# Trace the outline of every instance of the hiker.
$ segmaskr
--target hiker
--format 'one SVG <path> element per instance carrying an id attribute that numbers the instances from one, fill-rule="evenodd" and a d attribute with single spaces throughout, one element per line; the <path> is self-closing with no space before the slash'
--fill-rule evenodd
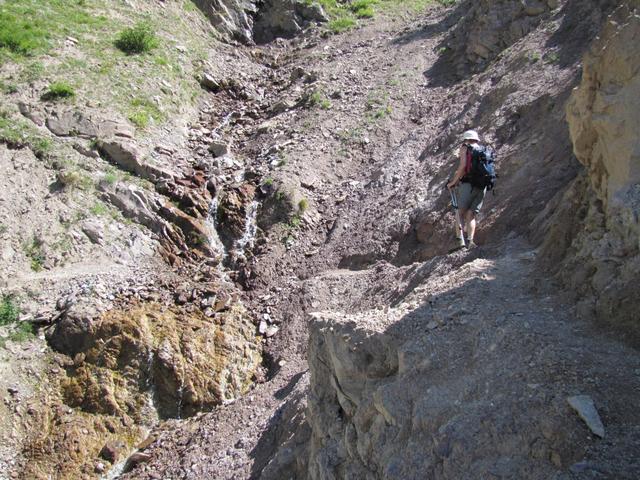
<path id="1" fill-rule="evenodd" d="M 487 189 L 491 189 L 495 180 L 495 174 L 493 170 L 493 164 L 494 151 L 480 146 L 480 138 L 477 132 L 473 130 L 469 130 L 463 133 L 463 141 L 458 153 L 459 165 L 452 180 L 447 184 L 447 188 L 452 192 L 453 206 L 458 209 L 456 217 L 456 234 L 457 248 L 464 248 L 465 246 L 469 249 L 476 247 L 474 240 L 476 225 L 475 217 L 480 211 Z M 486 173 L 478 175 L 472 169 L 472 153 L 480 151 L 483 165 L 490 164 L 490 176 Z"/>

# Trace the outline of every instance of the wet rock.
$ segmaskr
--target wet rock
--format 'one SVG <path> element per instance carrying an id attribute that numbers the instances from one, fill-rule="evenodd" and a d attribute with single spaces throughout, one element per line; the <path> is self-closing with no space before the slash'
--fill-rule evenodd
<path id="1" fill-rule="evenodd" d="M 99 457 L 111 463 L 111 464 L 115 464 L 120 456 L 122 452 L 126 451 L 126 447 L 125 442 L 119 441 L 117 442 L 109 442 L 104 445 L 99 453 Z"/>
<path id="2" fill-rule="evenodd" d="M 599 416 L 592 398 L 586 395 L 578 395 L 576 396 L 568 397 L 567 400 L 569 404 L 578 414 L 586 424 L 591 431 L 600 438 L 604 438 L 605 433 L 604 426 Z"/>

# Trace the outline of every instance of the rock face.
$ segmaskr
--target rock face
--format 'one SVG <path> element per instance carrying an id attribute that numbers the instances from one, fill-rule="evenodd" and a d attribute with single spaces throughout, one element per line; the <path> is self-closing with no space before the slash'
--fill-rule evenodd
<path id="1" fill-rule="evenodd" d="M 585 167 L 586 175 L 578 179 L 565 195 L 564 205 L 555 220 L 558 225 L 546 244 L 545 251 L 551 258 L 566 257 L 558 272 L 580 298 L 580 312 L 586 316 L 595 314 L 600 320 L 620 322 L 638 332 L 637 313 L 640 302 L 636 294 L 640 268 L 640 142 L 637 132 L 640 115 L 635 105 L 640 93 L 640 58 L 635 47 L 640 39 L 640 18 L 629 4 L 614 11 L 600 36 L 584 59 L 584 70 L 581 84 L 575 91 L 567 107 L 567 116 L 576 157 Z"/>
<path id="2" fill-rule="evenodd" d="M 148 424 L 156 412 L 149 410 L 149 399 L 161 418 L 188 416 L 206 408 L 237 397 L 247 389 L 260 360 L 259 343 L 254 334 L 255 328 L 245 311 L 238 304 L 219 317 L 224 321 L 216 321 L 198 313 L 189 313 L 183 310 L 164 308 L 157 305 L 150 304 L 125 312 L 113 312 L 94 319 L 77 318 L 61 322 L 51 333 L 49 340 L 54 347 L 74 358 L 73 365 L 68 368 L 68 379 L 63 386 L 65 400 L 69 406 L 78 407 L 87 412 L 133 418 L 136 424 Z"/>
<path id="3" fill-rule="evenodd" d="M 305 2 L 298 0 L 268 0 L 264 2 L 248 0 L 195 0 L 195 4 L 207 15 L 214 27 L 226 37 L 237 40 L 243 43 L 264 43 L 279 37 L 289 38 L 299 33 L 312 22 L 324 22 L 328 19 L 319 5 L 309 5 Z"/>

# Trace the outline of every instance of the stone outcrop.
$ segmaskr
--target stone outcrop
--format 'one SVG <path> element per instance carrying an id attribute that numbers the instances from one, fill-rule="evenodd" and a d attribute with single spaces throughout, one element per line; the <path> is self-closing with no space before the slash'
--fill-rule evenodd
<path id="1" fill-rule="evenodd" d="M 246 43 L 262 43 L 270 41 L 278 37 L 290 38 L 299 33 L 313 22 L 324 22 L 328 19 L 319 4 L 311 5 L 299 0 L 268 0 L 264 2 L 249 0 L 195 0 L 194 2 L 205 14 L 214 26 L 224 37 Z"/>
<path id="2" fill-rule="evenodd" d="M 599 319 L 624 324 L 638 332 L 637 312 L 640 305 L 637 294 L 640 266 L 640 142 L 637 129 L 640 117 L 636 104 L 640 94 L 640 60 L 636 46 L 640 38 L 640 17 L 632 5 L 622 6 L 612 14 L 590 51 L 585 57 L 582 82 L 573 94 L 567 108 L 567 116 L 576 157 L 585 167 L 585 174 L 578 179 L 566 193 L 558 213 L 552 221 L 556 224 L 545 246 L 544 253 L 550 258 L 565 258 L 558 269 L 559 273 L 580 299 L 580 312 L 586 316 L 596 315 Z"/>
<path id="3" fill-rule="evenodd" d="M 56 349 L 71 356 L 74 360 L 67 370 L 68 378 L 63 385 L 64 396 L 67 404 L 87 412 L 132 418 L 137 424 L 151 424 L 155 414 L 162 418 L 187 416 L 234 398 L 246 391 L 260 362 L 259 340 L 255 335 L 255 329 L 250 318 L 240 305 L 235 305 L 225 313 L 219 313 L 217 319 L 205 317 L 202 313 L 192 313 L 176 308 L 170 309 L 152 303 L 123 312 L 111 312 L 95 318 L 70 314 L 50 332 L 49 342 Z"/>

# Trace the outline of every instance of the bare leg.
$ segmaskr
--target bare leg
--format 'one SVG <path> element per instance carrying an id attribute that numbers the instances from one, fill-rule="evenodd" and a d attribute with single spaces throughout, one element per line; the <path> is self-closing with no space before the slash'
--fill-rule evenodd
<path id="1" fill-rule="evenodd" d="M 459 238 L 464 238 L 464 230 L 463 225 L 464 211 L 460 210 L 457 210 L 455 217 L 456 227 L 455 226 L 456 232 L 456 237 Z"/>
<path id="2" fill-rule="evenodd" d="M 475 232 L 476 224 L 475 213 L 471 210 L 467 210 L 465 213 L 467 229 L 467 237 L 469 242 L 473 242 Z"/>

